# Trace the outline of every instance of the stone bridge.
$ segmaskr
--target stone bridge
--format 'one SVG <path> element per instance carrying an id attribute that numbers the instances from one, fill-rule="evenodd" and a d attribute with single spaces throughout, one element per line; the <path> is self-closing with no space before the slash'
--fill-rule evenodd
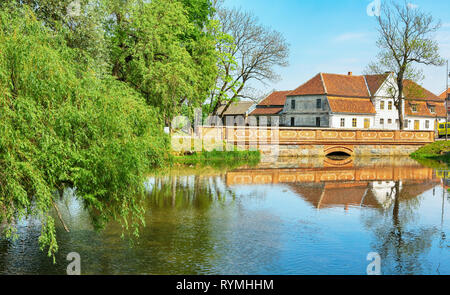
<path id="1" fill-rule="evenodd" d="M 246 149 L 257 149 L 266 154 L 276 154 L 280 156 L 326 156 L 337 153 L 352 156 L 370 156 L 387 155 L 392 156 L 409 155 L 422 146 L 435 141 L 435 131 L 406 131 L 327 129 L 281 127 L 211 127 L 201 126 L 198 130 L 204 141 L 211 143 L 224 141 L 228 144 Z"/>

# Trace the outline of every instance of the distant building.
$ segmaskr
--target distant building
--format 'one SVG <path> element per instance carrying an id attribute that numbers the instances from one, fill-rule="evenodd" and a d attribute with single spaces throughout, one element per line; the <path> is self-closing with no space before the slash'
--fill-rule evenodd
<path id="1" fill-rule="evenodd" d="M 231 125 L 244 126 L 248 124 L 248 119 L 250 114 L 255 108 L 255 102 L 241 101 L 239 102 L 233 102 L 225 111 L 226 105 L 221 105 L 218 109 L 217 113 L 222 119 L 224 125 Z"/>
<path id="2" fill-rule="evenodd" d="M 249 115 L 257 118 L 256 122 L 260 125 L 268 124 L 266 126 L 273 126 L 280 125 L 281 112 L 283 111 L 286 101 L 286 95 L 292 91 L 274 91 L 257 105 L 255 110 Z"/>
<path id="3" fill-rule="evenodd" d="M 440 95 L 439 96 L 440 99 L 445 100 L 447 98 L 449 98 L 450 100 L 450 88 L 449 88 Z"/>
<path id="4" fill-rule="evenodd" d="M 439 96 L 440 99 L 444 101 L 447 100 L 447 107 L 450 107 L 450 88 L 449 88 L 440 95 Z"/>

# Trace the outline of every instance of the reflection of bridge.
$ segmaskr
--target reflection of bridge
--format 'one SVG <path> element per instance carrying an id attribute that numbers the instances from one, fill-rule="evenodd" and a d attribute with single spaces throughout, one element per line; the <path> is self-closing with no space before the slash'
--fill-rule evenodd
<path id="1" fill-rule="evenodd" d="M 433 169 L 417 166 L 403 167 L 338 168 L 287 169 L 258 169 L 254 170 L 246 169 L 233 171 L 226 174 L 226 185 L 231 186 L 235 185 L 286 184 L 294 192 L 310 203 L 316 208 L 321 209 L 329 207 L 343 206 L 347 208 L 351 206 L 366 206 L 386 209 L 390 207 L 396 195 L 402 200 L 414 198 L 437 185 L 439 181 Z M 396 183 L 400 183 L 399 187 L 400 191 L 396 191 Z"/>
<path id="2" fill-rule="evenodd" d="M 421 181 L 432 180 L 436 178 L 433 169 L 420 167 L 376 167 L 374 168 L 332 168 L 300 169 L 272 169 L 238 170 L 227 173 L 226 178 L 227 185 L 258 184 L 296 183 L 312 183 L 335 182 L 356 182 L 379 181 L 395 181 L 416 180 Z"/>
<path id="3" fill-rule="evenodd" d="M 275 146 L 279 147 L 281 154 L 287 156 L 328 155 L 334 153 L 344 153 L 350 155 L 372 155 L 385 154 L 392 155 L 409 154 L 416 150 L 417 148 L 426 144 L 434 142 L 435 138 L 434 131 L 399 131 L 377 130 L 353 130 L 331 129 L 295 128 L 281 127 L 277 128 L 247 127 L 200 127 L 200 133 L 205 141 L 225 141 L 230 144 L 248 147 L 256 147 L 263 151 L 271 149 Z"/>

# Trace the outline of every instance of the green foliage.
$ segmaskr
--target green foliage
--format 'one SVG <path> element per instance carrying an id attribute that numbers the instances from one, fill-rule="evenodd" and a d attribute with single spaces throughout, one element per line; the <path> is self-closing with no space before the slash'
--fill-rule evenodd
<path id="1" fill-rule="evenodd" d="M 128 5 L 112 7 L 113 18 L 109 25 L 110 44 L 113 75 L 126 82 L 142 94 L 150 105 L 159 107 L 165 119 L 167 124 L 185 108 L 193 109 L 202 105 L 214 81 L 217 71 L 215 45 L 215 40 L 207 30 L 201 30 L 198 21 L 191 22 L 192 16 L 198 14 L 200 8 L 190 7 L 190 15 L 181 2 L 173 0 L 156 0 L 151 2 L 139 1 L 128 1 Z M 209 27 L 209 21 L 203 25 Z"/>
<path id="2" fill-rule="evenodd" d="M 173 117 L 180 113 L 191 114 L 194 108 L 201 107 L 208 95 L 210 89 L 214 84 L 217 71 L 216 41 L 209 28 L 213 25 L 210 20 L 213 10 L 210 0 L 79 0 L 79 9 L 70 5 L 77 2 L 73 0 L 14 0 L 8 4 L 0 5 L 15 8 L 28 4 L 44 26 L 62 35 L 70 48 L 77 49 L 75 58 L 78 62 L 86 65 L 93 69 L 99 77 L 111 75 L 124 82 L 141 94 L 151 106 L 160 108 L 166 124 L 170 123 Z M 77 13 L 69 13 L 71 6 Z"/>
<path id="3" fill-rule="evenodd" d="M 111 77 L 98 78 L 94 69 L 77 62 L 78 50 L 68 47 L 65 35 L 46 28 L 37 19 L 33 12 L 26 8 L 22 10 L 0 10 L 0 115 L 2 123 L 0 129 L 0 220 L 7 223 L 6 236 L 15 236 L 15 222 L 24 217 L 32 216 L 40 219 L 42 226 L 40 241 L 42 248 L 48 248 L 49 256 L 58 250 L 54 218 L 50 214 L 56 199 L 65 188 L 74 187 L 78 197 L 82 199 L 94 218 L 94 224 L 100 228 L 111 219 L 118 220 L 125 229 L 132 228 L 136 235 L 138 226 L 143 223 L 143 208 L 139 197 L 144 194 L 143 179 L 149 169 L 164 164 L 168 147 L 168 139 L 163 132 L 163 126 L 157 110 L 149 107 L 137 92 Z"/>
<path id="4" fill-rule="evenodd" d="M 448 141 L 439 141 L 434 143 L 426 145 L 411 155 L 414 159 L 430 159 L 441 160 L 447 163 L 450 163 L 450 142 Z"/>
<path id="5" fill-rule="evenodd" d="M 210 166 L 214 168 L 233 168 L 240 167 L 246 165 L 253 166 L 258 165 L 261 159 L 261 155 L 259 151 L 240 151 L 236 150 L 232 151 L 217 151 L 215 150 L 210 152 L 204 151 L 200 153 L 195 153 L 191 155 L 179 156 L 174 159 L 175 163 L 178 163 L 183 165 Z"/>
<path id="6" fill-rule="evenodd" d="M 25 7 L 32 9 L 37 19 L 41 21 L 44 26 L 59 34 L 67 41 L 67 45 L 72 48 L 77 49 L 75 57 L 77 62 L 89 65 L 93 69 L 100 74 L 107 73 L 109 69 L 109 58 L 108 47 L 104 33 L 103 24 L 104 20 L 108 15 L 102 0 L 12 0 L 0 3 L 0 7 L 15 9 Z M 76 3 L 80 4 L 78 7 Z"/>

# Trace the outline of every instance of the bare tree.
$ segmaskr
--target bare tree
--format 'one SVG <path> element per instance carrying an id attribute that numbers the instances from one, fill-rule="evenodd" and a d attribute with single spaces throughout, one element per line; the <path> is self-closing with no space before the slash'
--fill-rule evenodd
<path id="1" fill-rule="evenodd" d="M 217 9 L 216 17 L 221 27 L 222 32 L 231 37 L 228 42 L 224 42 L 218 45 L 218 49 L 221 53 L 219 60 L 219 74 L 216 80 L 216 88 L 211 92 L 210 101 L 210 109 L 214 115 L 221 115 L 228 109 L 232 102 L 245 98 L 256 100 L 256 95 L 251 94 L 254 92 L 249 85 L 251 81 L 258 81 L 264 84 L 270 81 L 275 81 L 279 78 L 275 71 L 277 66 L 283 67 L 288 65 L 289 47 L 283 36 L 280 33 L 260 25 L 257 19 L 253 14 L 235 9 L 229 9 L 218 6 Z M 218 110 L 221 105 L 226 105 L 221 114 L 217 114 Z"/>
<path id="2" fill-rule="evenodd" d="M 377 44 L 381 51 L 378 56 L 378 61 L 369 65 L 370 72 L 380 74 L 390 72 L 394 74 L 396 84 L 390 91 L 399 115 L 399 124 L 400 130 L 404 130 L 403 98 L 405 90 L 405 80 L 418 81 L 423 75 L 420 69 L 414 67 L 418 64 L 440 66 L 445 62 L 440 56 L 438 43 L 433 38 L 434 33 L 439 29 L 441 25 L 440 21 L 436 22 L 431 15 L 425 13 L 418 8 L 406 2 L 400 4 L 392 1 L 383 3 L 380 14 L 377 18 L 379 37 Z"/>

